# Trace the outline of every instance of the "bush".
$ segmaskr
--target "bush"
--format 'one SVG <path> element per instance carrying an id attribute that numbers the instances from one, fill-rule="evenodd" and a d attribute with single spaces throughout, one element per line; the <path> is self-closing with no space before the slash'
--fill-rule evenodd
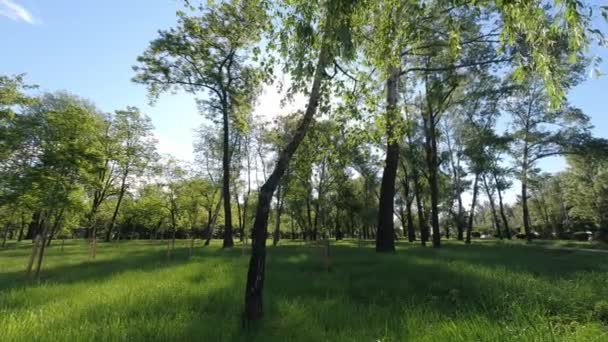
<path id="1" fill-rule="evenodd" d="M 597 318 L 601 321 L 606 324 L 608 324 L 608 301 L 600 301 L 595 304 L 594 309 L 594 313 Z"/>
<path id="2" fill-rule="evenodd" d="M 571 240 L 573 237 L 573 232 L 569 231 L 564 231 L 566 232 L 561 232 L 558 234 L 558 238 L 564 240 Z"/>
<path id="3" fill-rule="evenodd" d="M 475 231 L 471 232 L 472 239 L 473 238 L 479 238 L 481 237 L 481 233 L 477 231 Z"/>

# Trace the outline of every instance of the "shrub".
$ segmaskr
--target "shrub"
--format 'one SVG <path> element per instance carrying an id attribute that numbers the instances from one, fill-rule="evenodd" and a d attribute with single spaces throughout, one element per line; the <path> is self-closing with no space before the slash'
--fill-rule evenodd
<path id="1" fill-rule="evenodd" d="M 560 239 L 567 240 L 571 240 L 573 237 L 573 232 L 569 231 L 564 231 L 566 232 L 561 232 L 558 234 L 558 238 Z"/>

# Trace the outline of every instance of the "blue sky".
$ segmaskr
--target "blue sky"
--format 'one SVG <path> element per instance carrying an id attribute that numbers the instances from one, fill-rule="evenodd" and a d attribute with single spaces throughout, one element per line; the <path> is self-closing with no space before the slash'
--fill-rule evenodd
<path id="1" fill-rule="evenodd" d="M 181 0 L 107 0 L 99 1 L 55 0 L 0 0 L 0 34 L 3 50 L 0 56 L 0 74 L 27 73 L 27 81 L 38 84 L 44 91 L 67 90 L 93 101 L 104 111 L 112 111 L 130 105 L 137 106 L 152 117 L 162 153 L 170 153 L 182 159 L 192 160 L 192 141 L 193 131 L 203 120 L 198 114 L 193 97 L 187 94 L 163 95 L 153 108 L 149 106 L 145 87 L 131 82 L 133 74 L 131 68 L 137 57 L 157 35 L 157 30 L 170 27 L 175 23 L 175 11 L 181 7 Z M 592 117 L 596 135 L 608 138 L 608 116 L 605 112 L 608 105 L 608 76 L 599 79 L 586 81 L 571 92 L 569 99 L 571 103 L 581 108 Z M 280 113 L 279 98 L 272 90 L 268 89 L 262 97 L 257 112 L 272 116 Z M 558 171 L 566 165 L 560 158 L 553 158 L 542 162 L 541 166 L 548 171 Z M 594 48 L 594 52 L 608 61 L 608 53 Z M 604 62 L 602 71 L 608 71 L 608 63 Z"/>
<path id="2" fill-rule="evenodd" d="M 0 15 L 0 34 L 4 51 L 0 56 L 0 74 L 27 73 L 27 81 L 37 84 L 45 91 L 66 90 L 93 101 L 103 110 L 108 112 L 130 105 L 138 106 L 152 118 L 160 144 L 160 152 L 173 154 L 183 159 L 191 159 L 192 130 L 202 122 L 192 96 L 184 94 L 162 96 L 153 108 L 149 106 L 145 87 L 131 82 L 133 74 L 131 68 L 139 54 L 145 50 L 149 41 L 155 38 L 159 29 L 171 27 L 175 21 L 175 12 L 180 6 L 180 2 L 173 0 L 115 0 L 93 1 L 59 0 L 0 0 L 0 13 L 4 13 L 2 8 L 6 3 L 20 5 L 30 13 L 31 22 Z"/>

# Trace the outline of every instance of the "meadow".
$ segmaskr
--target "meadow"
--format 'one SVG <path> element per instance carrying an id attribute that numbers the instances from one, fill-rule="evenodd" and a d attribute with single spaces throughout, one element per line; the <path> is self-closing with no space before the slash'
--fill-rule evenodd
<path id="1" fill-rule="evenodd" d="M 268 250 L 264 319 L 243 330 L 241 320 L 245 279 L 249 257 L 246 249 L 221 250 L 219 240 L 206 248 L 197 240 L 192 257 L 188 249 L 189 241 L 179 241 L 172 259 L 167 259 L 165 243 L 158 241 L 134 241 L 99 244 L 97 258 L 91 261 L 85 241 L 67 241 L 62 251 L 59 241 L 48 249 L 40 281 L 27 281 L 24 272 L 30 249 L 30 242 L 11 243 L 0 252 L 0 341 L 367 341 L 607 341 L 608 334 L 608 253 L 587 253 L 497 242 L 475 243 L 469 246 L 448 241 L 442 249 L 425 248 L 399 241 L 396 254 L 375 254 L 372 242 L 360 246 L 356 241 L 332 242 L 329 267 L 319 248 L 303 243 L 283 243 Z"/>

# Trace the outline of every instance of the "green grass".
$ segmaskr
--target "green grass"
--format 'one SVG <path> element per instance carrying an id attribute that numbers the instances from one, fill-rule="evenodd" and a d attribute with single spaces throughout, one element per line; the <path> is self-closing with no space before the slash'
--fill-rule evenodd
<path id="1" fill-rule="evenodd" d="M 439 250 L 400 243 L 396 255 L 376 255 L 370 243 L 360 249 L 355 241 L 332 245 L 331 271 L 327 272 L 317 247 L 289 243 L 276 248 L 269 247 L 265 299 L 265 318 L 245 332 L 241 328 L 240 316 L 248 257 L 239 247 L 229 251 L 221 250 L 218 243 L 204 249 L 198 241 L 195 257 L 188 258 L 187 241 L 179 241 L 174 259 L 167 261 L 163 243 L 146 241 L 100 244 L 97 260 L 89 260 L 86 244 L 80 241 L 67 243 L 64 252 L 57 245 L 49 248 L 40 283 L 26 284 L 23 273 L 30 245 L 26 243 L 0 250 L 0 341 L 291 341 L 608 341 L 608 326 L 593 309 L 608 298 L 608 255 L 580 253 L 501 243 L 480 243 L 467 246 L 457 243 L 448 243 Z"/>

